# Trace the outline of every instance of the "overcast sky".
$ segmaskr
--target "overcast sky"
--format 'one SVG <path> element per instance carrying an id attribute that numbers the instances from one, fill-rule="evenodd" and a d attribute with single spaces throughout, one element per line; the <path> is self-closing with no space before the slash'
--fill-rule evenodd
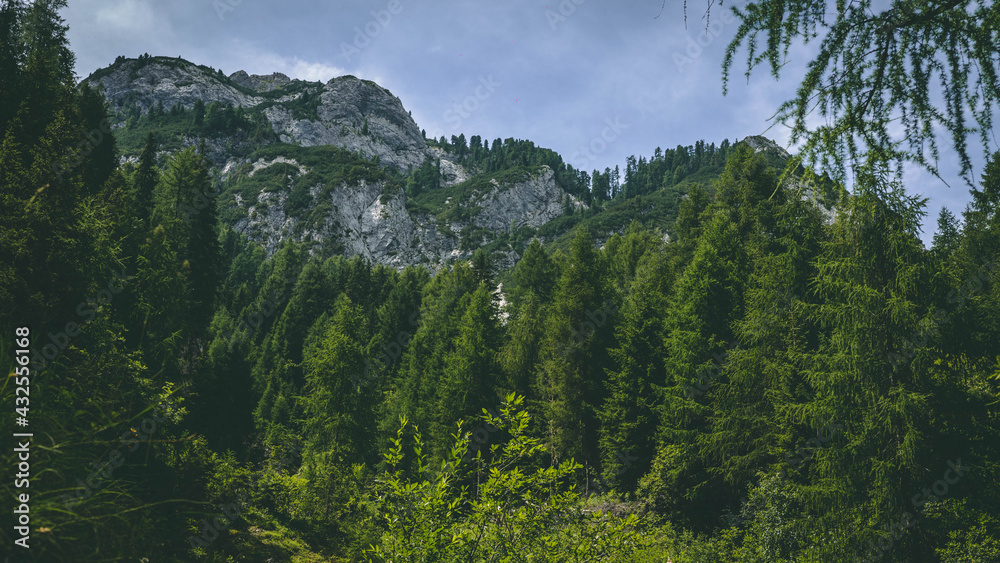
<path id="1" fill-rule="evenodd" d="M 722 94 L 721 59 L 736 29 L 735 21 L 721 10 L 714 11 L 707 32 L 703 3 L 689 2 L 686 27 L 682 2 L 675 0 L 561 0 L 508 0 L 501 2 L 434 0 L 358 0 L 266 2 L 262 0 L 73 0 L 64 12 L 80 78 L 112 63 L 117 56 L 135 57 L 142 54 L 177 56 L 230 73 L 241 69 L 253 74 L 285 73 L 293 78 L 323 81 L 348 73 L 375 81 L 400 98 L 419 126 L 433 137 L 457 135 L 526 139 L 559 152 L 568 163 L 589 171 L 624 164 L 627 155 L 650 156 L 655 149 L 763 134 L 789 149 L 787 129 L 767 121 L 782 101 L 790 97 L 812 50 L 793 53 L 777 83 L 763 67 L 746 82 L 743 65 L 736 68 L 726 96 Z M 929 244 L 942 204 L 959 214 L 969 199 L 968 188 L 957 175 L 956 158 L 944 152 L 942 166 L 949 187 L 924 172 L 907 174 L 907 190 L 930 197 L 923 238 Z"/>

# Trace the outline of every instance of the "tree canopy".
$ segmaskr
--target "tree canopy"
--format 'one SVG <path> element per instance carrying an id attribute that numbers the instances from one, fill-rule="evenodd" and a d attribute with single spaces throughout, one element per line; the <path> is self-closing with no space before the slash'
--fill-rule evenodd
<path id="1" fill-rule="evenodd" d="M 888 6 L 868 0 L 753 0 L 742 6 L 729 7 L 741 22 L 722 63 L 724 92 L 741 48 L 745 50 L 747 79 L 756 68 L 766 65 L 777 80 L 791 52 L 800 53 L 803 45 L 819 42 L 795 96 L 780 106 L 771 120 L 791 126 L 791 142 L 803 142 L 801 154 L 842 180 L 848 167 L 869 150 L 898 165 L 911 161 L 939 175 L 943 135 L 960 160 L 962 177 L 971 185 L 975 182 L 969 138 L 978 138 L 986 155 L 997 149 L 993 118 L 1000 96 L 1000 11 L 991 0 L 893 0 Z M 816 116 L 823 122 L 812 126 Z"/>

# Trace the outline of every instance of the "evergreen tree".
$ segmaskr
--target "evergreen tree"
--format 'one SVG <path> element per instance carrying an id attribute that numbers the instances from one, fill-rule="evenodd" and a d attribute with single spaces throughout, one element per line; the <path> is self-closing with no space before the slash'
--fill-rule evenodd
<path id="1" fill-rule="evenodd" d="M 215 199 L 212 193 L 207 161 L 191 147 L 172 157 L 162 178 L 160 188 L 162 193 L 158 210 L 161 221 L 166 220 L 170 231 L 176 238 L 176 249 L 188 282 L 190 326 L 196 333 L 205 330 L 211 320 L 220 276 L 219 268 L 221 260 L 218 238 L 218 219 Z"/>
<path id="2" fill-rule="evenodd" d="M 444 435 L 443 427 L 453 431 L 456 418 L 450 413 L 439 411 L 441 383 L 446 364 L 459 334 L 459 328 L 472 294 L 479 285 L 468 263 L 460 262 L 450 269 L 440 273 L 424 286 L 419 317 L 415 322 L 416 329 L 402 360 L 398 377 L 386 400 L 386 415 L 382 420 L 382 430 L 388 431 L 399 422 L 399 417 L 404 416 L 420 428 L 431 431 L 431 439 Z M 444 443 L 433 440 L 428 444 L 430 459 L 442 459 L 451 440 Z"/>
<path id="3" fill-rule="evenodd" d="M 611 336 L 611 313 L 605 303 L 607 293 L 603 285 L 604 273 L 592 238 L 586 229 L 581 229 L 572 242 L 568 264 L 563 268 L 545 326 L 539 373 L 536 388 L 544 405 L 547 424 L 547 438 L 554 463 L 573 458 L 584 463 L 587 472 L 599 470 L 596 435 L 597 423 L 594 409 L 604 400 L 604 367 L 608 364 L 606 348 Z"/>
<path id="4" fill-rule="evenodd" d="M 358 391 L 350 376 L 363 372 L 366 358 L 365 347 L 370 337 L 363 311 L 342 293 L 328 323 L 317 323 L 315 339 L 306 347 L 304 365 L 305 378 L 304 411 L 307 417 L 304 429 L 307 440 L 307 452 L 332 452 L 339 462 L 352 461 L 374 462 L 375 420 L 376 399 L 379 389 L 375 386 L 367 386 Z"/>
<path id="5" fill-rule="evenodd" d="M 454 421 L 469 420 L 481 414 L 484 409 L 495 409 L 500 401 L 496 393 L 496 387 L 501 378 L 498 357 L 502 336 L 497 309 L 490 288 L 482 282 L 472 294 L 459 325 L 453 351 L 446 356 L 441 377 L 437 408 L 439 413 L 437 423 L 432 429 L 440 444 L 447 444 L 455 430 Z"/>
<path id="6" fill-rule="evenodd" d="M 767 65 L 776 79 L 792 44 L 817 37 L 817 29 L 823 29 L 819 48 L 793 98 L 784 102 L 772 118 L 775 123 L 791 123 L 791 142 L 804 141 L 801 152 L 816 165 L 828 166 L 838 180 L 843 178 L 849 165 L 854 167 L 872 155 L 897 162 L 910 161 L 937 173 L 938 130 L 945 129 L 960 160 L 963 174 L 972 186 L 972 166 L 967 147 L 969 134 L 977 131 L 987 156 L 993 128 L 993 110 L 1000 101 L 1000 90 L 996 84 L 1000 68 L 995 49 L 996 29 L 990 25 L 984 33 L 979 24 L 997 16 L 994 3 L 960 0 L 929 6 L 918 0 L 905 0 L 878 8 L 870 4 L 845 4 L 841 0 L 818 2 L 802 0 L 757 0 L 735 12 L 741 23 L 727 50 L 723 65 L 723 82 L 725 90 L 736 54 L 745 41 L 748 46 L 746 77 L 759 65 Z M 828 120 L 816 128 L 806 125 L 813 108 L 822 108 Z M 907 115 L 900 129 L 896 118 Z M 827 13 L 835 13 L 837 17 L 828 20 Z"/>
<path id="7" fill-rule="evenodd" d="M 471 262 L 471 266 L 478 282 L 493 288 L 493 281 L 494 269 L 488 254 L 484 249 L 478 248 L 474 254 Z"/>
<path id="8" fill-rule="evenodd" d="M 154 133 L 150 132 L 147 136 L 140 156 L 138 166 L 133 178 L 133 190 L 135 202 L 134 207 L 138 226 L 140 231 L 144 231 L 150 229 L 150 220 L 154 205 L 154 194 L 156 186 L 159 182 L 159 170 L 156 165 L 156 156 L 158 145 Z"/>
<path id="9" fill-rule="evenodd" d="M 633 492 L 639 479 L 647 472 L 656 453 L 656 431 L 658 422 L 655 387 L 664 380 L 664 331 L 663 320 L 667 312 L 671 276 L 664 255 L 653 252 L 644 257 L 622 307 L 620 321 L 615 330 L 618 346 L 610 351 L 614 367 L 607 370 L 608 384 L 607 397 L 600 409 L 600 442 L 605 480 L 624 492 Z"/>
<path id="10" fill-rule="evenodd" d="M 709 524 L 724 496 L 724 491 L 707 486 L 708 476 L 704 474 L 703 452 L 698 449 L 699 436 L 705 431 L 711 409 L 709 392 L 720 377 L 728 349 L 736 344 L 732 323 L 741 317 L 743 296 L 749 269 L 747 251 L 739 241 L 737 229 L 728 209 L 718 209 L 705 226 L 691 262 L 676 281 L 670 309 L 666 319 L 665 362 L 666 375 L 659 400 L 660 410 L 659 449 L 651 471 L 641 485 L 642 494 L 649 496 L 654 506 L 680 521 L 702 528 Z"/>
<path id="11" fill-rule="evenodd" d="M 104 96 L 100 93 L 90 88 L 85 81 L 80 88 L 80 107 L 83 127 L 86 132 L 87 139 L 91 145 L 88 156 L 82 168 L 82 172 L 84 184 L 99 189 L 118 166 L 118 152 L 115 138 L 110 129 L 110 117 Z"/>
<path id="12" fill-rule="evenodd" d="M 200 128 L 204 123 L 206 111 L 204 102 L 200 98 L 195 100 L 193 107 L 193 123 L 196 128 Z"/>
<path id="13" fill-rule="evenodd" d="M 864 553 L 870 542 L 877 542 L 885 534 L 879 530 L 913 508 L 908 498 L 926 484 L 925 468 L 939 461 L 963 456 L 954 445 L 934 440 L 940 430 L 929 426 L 935 418 L 928 402 L 929 367 L 934 361 L 929 349 L 911 351 L 909 339 L 933 319 L 933 309 L 916 288 L 928 287 L 929 273 L 921 243 L 916 235 L 925 200 L 906 195 L 898 185 L 889 185 L 883 164 L 874 158 L 862 171 L 848 214 L 843 215 L 817 264 L 813 288 L 824 304 L 810 308 L 816 323 L 829 333 L 808 360 L 806 378 L 814 396 L 798 408 L 800 422 L 813 433 L 830 420 L 843 426 L 843 438 L 817 451 L 808 465 L 797 468 L 796 474 L 809 476 L 800 493 L 826 514 L 814 521 L 819 527 L 838 530 L 837 540 L 816 548 L 816 553 L 827 558 Z M 921 560 L 911 540 L 893 549 L 896 558 Z"/>
<path id="14" fill-rule="evenodd" d="M 66 33 L 68 29 L 58 11 L 66 7 L 66 0 L 36 0 L 24 11 L 23 38 L 25 47 L 24 80 L 24 98 L 31 101 L 25 125 L 29 131 L 43 132 L 55 115 L 71 106 L 72 94 L 75 84 L 73 69 L 76 58 L 70 50 Z"/>
<path id="15" fill-rule="evenodd" d="M 499 360 L 506 378 L 500 386 L 508 392 L 515 392 L 524 396 L 531 391 L 531 386 L 539 358 L 542 330 L 543 312 L 539 297 L 533 292 L 528 292 L 522 299 L 507 325 L 507 338 L 501 351 Z"/>
<path id="16" fill-rule="evenodd" d="M 949 257 L 955 252 L 960 241 L 959 234 L 959 227 L 957 219 L 946 207 L 942 207 L 937 221 L 938 229 L 933 238 L 933 250 L 943 259 Z"/>
<path id="17" fill-rule="evenodd" d="M 25 7 L 21 0 L 6 0 L 0 3 L 0 131 L 6 134 L 9 125 L 21 105 L 22 97 L 24 93 L 21 86 L 24 79 L 23 72 L 24 59 L 26 55 L 25 45 L 22 41 L 22 33 L 21 28 Z"/>
<path id="18" fill-rule="evenodd" d="M 533 238 L 526 249 L 522 258 L 515 267 L 511 275 L 511 296 L 512 302 L 517 302 L 529 292 L 535 293 L 541 303 L 549 303 L 557 280 L 558 272 L 557 266 L 548 255 L 537 238 Z"/>

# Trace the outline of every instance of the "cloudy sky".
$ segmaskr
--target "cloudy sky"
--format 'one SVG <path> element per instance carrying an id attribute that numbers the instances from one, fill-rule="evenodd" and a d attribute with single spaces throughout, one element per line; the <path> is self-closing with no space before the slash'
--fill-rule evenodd
<path id="1" fill-rule="evenodd" d="M 812 49 L 793 52 L 778 82 L 763 68 L 746 81 L 742 66 L 736 68 L 726 96 L 722 94 L 721 59 L 737 25 L 723 10 L 714 11 L 707 30 L 702 2 L 690 2 L 685 26 L 683 3 L 677 0 L 507 0 L 503 2 L 431 0 L 286 0 L 278 3 L 261 0 L 75 0 L 63 11 L 81 79 L 119 56 L 134 57 L 143 54 L 177 56 L 230 73 L 241 69 L 253 74 L 285 73 L 293 78 L 323 81 L 346 73 L 373 80 L 397 95 L 428 136 L 479 135 L 487 139 L 515 137 L 558 151 L 571 165 L 590 170 L 624 165 L 627 155 L 651 155 L 654 149 L 763 134 L 788 148 L 788 130 L 767 120 L 782 101 L 790 97 Z M 949 185 L 918 171 L 907 174 L 907 189 L 930 198 L 923 237 L 929 243 L 942 204 L 959 213 L 969 199 L 968 189 L 958 177 L 954 158 L 945 153 L 942 168 Z"/>

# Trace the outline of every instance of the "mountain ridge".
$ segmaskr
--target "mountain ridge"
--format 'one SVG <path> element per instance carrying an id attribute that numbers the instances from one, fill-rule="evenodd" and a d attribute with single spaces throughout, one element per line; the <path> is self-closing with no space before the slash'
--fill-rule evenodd
<path id="1" fill-rule="evenodd" d="M 103 90 L 114 116 L 114 129 L 122 138 L 123 159 L 136 157 L 146 133 L 155 132 L 165 155 L 185 146 L 203 145 L 216 170 L 221 218 L 226 224 L 272 254 L 287 240 L 307 244 L 314 253 L 355 255 L 396 268 L 421 264 L 435 271 L 454 260 L 468 260 L 478 247 L 487 250 L 500 270 L 514 266 L 531 236 L 552 242 L 584 224 L 593 226 L 598 243 L 653 210 L 651 224 L 666 233 L 686 189 L 682 182 L 709 182 L 720 173 L 724 148 L 715 162 L 671 176 L 676 188 L 650 199 L 638 217 L 625 201 L 590 201 L 592 177 L 567 165 L 557 153 L 515 139 L 482 141 L 477 138 L 427 139 L 399 98 L 376 83 L 349 75 L 334 77 L 324 83 L 292 79 L 281 73 L 254 76 L 242 70 L 229 74 L 182 59 L 144 55 L 136 59 L 123 58 L 83 79 L 92 87 Z M 756 150 L 771 154 L 777 166 L 790 155 L 771 140 L 756 136 L 745 140 Z M 595 219 L 593 215 L 610 210 L 618 212 Z"/>

